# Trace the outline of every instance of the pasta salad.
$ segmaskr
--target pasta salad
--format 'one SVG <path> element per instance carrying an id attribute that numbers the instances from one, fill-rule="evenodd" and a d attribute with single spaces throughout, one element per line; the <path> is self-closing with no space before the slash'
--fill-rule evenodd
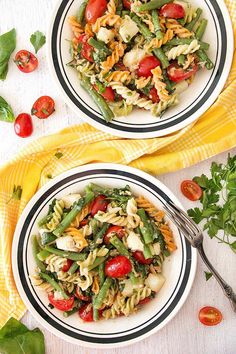
<path id="1" fill-rule="evenodd" d="M 165 282 L 165 278 L 162 273 L 162 263 L 176 248 L 172 231 L 165 219 L 164 211 L 158 209 L 143 196 L 134 196 L 128 185 L 123 188 L 105 188 L 91 183 L 85 188 L 84 195 L 74 193 L 52 201 L 47 214 L 38 222 L 40 234 L 32 236 L 33 254 L 37 265 L 36 272 L 30 276 L 33 286 L 47 293 L 50 307 L 60 309 L 66 317 L 77 312 L 82 320 L 87 322 L 118 317 L 122 315 L 127 316 L 135 312 L 154 297 L 160 290 Z"/>
<path id="2" fill-rule="evenodd" d="M 168 108 L 178 103 L 178 94 L 187 88 L 192 82 L 197 71 L 201 68 L 212 69 L 214 65 L 206 53 L 210 45 L 202 40 L 207 24 L 207 19 L 201 19 L 202 9 L 193 7 L 190 2 L 182 0 L 153 0 L 149 1 L 131 0 L 89 0 L 82 3 L 76 16 L 72 16 L 68 18 L 73 34 L 71 43 L 72 55 L 72 61 L 67 64 L 78 70 L 81 85 L 90 95 L 99 108 L 105 120 L 109 123 L 115 116 L 127 116 L 135 107 L 150 111 L 155 117 L 161 117 Z"/>

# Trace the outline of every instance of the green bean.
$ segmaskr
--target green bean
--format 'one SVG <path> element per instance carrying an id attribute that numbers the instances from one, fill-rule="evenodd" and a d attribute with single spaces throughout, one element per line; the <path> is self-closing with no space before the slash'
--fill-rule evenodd
<path id="1" fill-rule="evenodd" d="M 37 254 L 37 257 L 40 261 L 44 261 L 47 257 L 51 255 L 52 254 L 44 249 Z"/>
<path id="2" fill-rule="evenodd" d="M 166 87 L 170 94 L 171 92 L 172 94 L 173 90 L 174 83 L 170 81 L 167 74 L 166 69 L 163 69 L 162 72 L 165 84 L 166 84 Z"/>
<path id="3" fill-rule="evenodd" d="M 116 10 L 116 14 L 120 16 L 121 16 L 123 8 L 123 1 L 122 0 L 118 0 L 117 3 Z"/>
<path id="4" fill-rule="evenodd" d="M 53 215 L 53 213 L 51 213 L 45 216 L 41 219 L 39 220 L 38 225 L 40 227 L 44 226 L 44 225 L 50 221 Z"/>
<path id="5" fill-rule="evenodd" d="M 75 203 L 72 209 L 61 222 L 56 229 L 52 233 L 58 237 L 63 233 L 65 229 L 69 227 L 69 226 L 74 220 L 78 214 L 82 209 L 85 205 L 89 204 L 94 198 L 94 193 L 90 191 L 91 192 L 86 193 L 85 197 L 81 198 L 78 202 Z"/>
<path id="6" fill-rule="evenodd" d="M 99 226 L 99 222 L 97 220 L 93 218 L 92 220 L 91 218 L 90 224 L 92 228 L 93 235 L 96 235 L 98 231 Z"/>
<path id="7" fill-rule="evenodd" d="M 107 223 L 103 223 L 102 227 L 99 232 L 98 231 L 96 235 L 94 235 L 94 242 L 95 244 L 99 244 L 99 241 L 103 239 L 103 237 L 108 229 L 109 228 L 109 224 Z"/>
<path id="8" fill-rule="evenodd" d="M 106 122 L 110 122 L 114 117 L 114 115 L 112 111 L 102 96 L 98 93 L 96 91 L 93 87 L 88 77 L 86 77 L 82 75 L 81 84 L 82 87 L 88 92 L 95 103 L 96 103 L 100 110 Z"/>
<path id="9" fill-rule="evenodd" d="M 125 256 L 128 257 L 130 256 L 129 252 L 123 243 L 117 236 L 112 236 L 114 237 L 110 238 L 110 243 L 117 249 L 120 254 Z"/>
<path id="10" fill-rule="evenodd" d="M 145 259 L 147 259 L 152 258 L 152 254 L 150 250 L 149 245 L 146 245 L 145 243 L 143 253 Z"/>
<path id="11" fill-rule="evenodd" d="M 103 285 L 105 278 L 105 263 L 101 263 L 98 268 L 99 281 L 100 287 Z"/>
<path id="12" fill-rule="evenodd" d="M 89 271 L 95 268 L 101 264 L 105 262 L 105 261 L 108 257 L 108 253 L 106 256 L 102 257 L 97 257 L 92 265 L 88 266 L 88 269 Z"/>
<path id="13" fill-rule="evenodd" d="M 74 307 L 76 308 L 73 308 L 73 309 L 69 311 L 65 311 L 63 312 L 63 316 L 67 318 L 68 317 L 72 315 L 77 312 L 78 312 L 78 308 Z"/>
<path id="14" fill-rule="evenodd" d="M 41 236 L 41 242 L 43 246 L 50 243 L 54 242 L 57 238 L 53 233 L 49 232 L 43 232 L 43 234 Z"/>
<path id="15" fill-rule="evenodd" d="M 137 213 L 140 217 L 141 220 L 143 224 L 142 228 L 140 225 L 140 230 L 144 240 L 144 243 L 147 244 L 151 243 L 153 240 L 153 232 L 152 228 L 151 223 L 144 209 L 138 209 Z"/>
<path id="16" fill-rule="evenodd" d="M 138 25 L 139 30 L 141 33 L 145 38 L 145 39 L 150 40 L 153 38 L 154 38 L 154 36 L 147 26 L 145 25 L 137 15 L 131 13 L 131 17 L 134 22 Z"/>
<path id="17" fill-rule="evenodd" d="M 182 54 L 178 56 L 177 59 L 179 65 L 184 65 L 185 61 L 185 55 Z"/>
<path id="18" fill-rule="evenodd" d="M 45 250 L 49 252 L 57 255 L 64 258 L 70 259 L 74 261 L 82 261 L 86 259 L 86 254 L 84 253 L 80 253 L 68 251 L 65 251 L 50 247 L 51 246 L 45 246 Z"/>
<path id="19" fill-rule="evenodd" d="M 131 272 L 129 273 L 129 277 L 133 285 L 136 285 L 138 281 L 138 278 L 133 274 L 135 273 Z"/>
<path id="20" fill-rule="evenodd" d="M 33 256 L 37 265 L 37 266 L 41 271 L 45 271 L 46 269 L 45 265 L 43 263 L 37 256 L 38 252 L 39 254 L 40 248 L 37 240 L 37 236 L 35 235 L 33 235 L 32 238 L 32 250 Z"/>
<path id="21" fill-rule="evenodd" d="M 180 18 L 182 19 L 178 19 L 178 21 L 181 26 L 185 26 L 186 22 L 185 18 Z"/>
<path id="22" fill-rule="evenodd" d="M 88 41 L 88 44 L 97 49 L 100 51 L 104 51 L 108 56 L 110 54 L 110 50 L 109 50 L 104 42 L 96 40 L 92 37 L 90 37 Z"/>
<path id="23" fill-rule="evenodd" d="M 130 14 L 130 11 L 126 10 L 123 10 L 121 14 L 122 18 L 123 17 Z"/>
<path id="24" fill-rule="evenodd" d="M 86 8 L 87 4 L 88 1 L 84 1 L 80 6 L 77 14 L 77 21 L 80 23 L 84 22 L 83 21 Z"/>
<path id="25" fill-rule="evenodd" d="M 200 23 L 200 24 L 196 30 L 195 35 L 198 40 L 201 40 L 205 32 L 207 25 L 208 21 L 206 19 L 202 19 Z"/>
<path id="26" fill-rule="evenodd" d="M 151 0 L 151 1 L 136 7 L 135 6 L 135 11 L 139 12 L 152 10 L 157 9 L 159 9 L 164 5 L 173 1 L 174 0 Z"/>
<path id="27" fill-rule="evenodd" d="M 68 272 L 70 275 L 71 275 L 75 273 L 79 266 L 75 260 L 69 269 Z"/>
<path id="28" fill-rule="evenodd" d="M 192 20 L 192 21 L 185 26 L 189 31 L 192 31 L 194 27 L 198 21 L 202 13 L 202 9 L 198 8 L 196 11 L 196 15 Z"/>
<path id="29" fill-rule="evenodd" d="M 159 19 L 158 12 L 156 10 L 152 10 L 152 12 L 151 12 L 154 28 L 154 29 L 156 36 L 157 39 L 161 39 L 163 38 L 163 34 L 161 30 Z"/>
<path id="30" fill-rule="evenodd" d="M 168 44 L 163 46 L 164 51 L 165 50 L 168 50 L 175 46 L 176 46 L 184 44 L 190 44 L 193 40 L 194 39 L 186 38 L 174 38 L 168 42 Z M 209 48 L 209 44 L 205 42 L 199 41 L 200 47 L 200 49 L 208 50 Z"/>
<path id="31" fill-rule="evenodd" d="M 200 50 L 200 48 L 196 53 L 199 59 L 199 61 L 205 63 L 205 66 L 207 70 L 211 70 L 214 66 L 213 62 L 210 59 L 204 50 Z"/>
<path id="32" fill-rule="evenodd" d="M 93 303 L 94 308 L 99 309 L 100 309 L 106 296 L 109 289 L 112 283 L 112 278 L 107 277 L 104 282 L 99 292 L 94 301 L 94 305 Z"/>
<path id="33" fill-rule="evenodd" d="M 161 64 L 163 69 L 167 68 L 170 64 L 167 57 L 162 49 L 163 48 L 154 48 L 153 51 L 154 55 L 161 61 Z"/>
<path id="34" fill-rule="evenodd" d="M 69 297 L 60 286 L 53 278 L 48 275 L 49 274 L 44 273 L 40 272 L 42 273 L 39 273 L 40 277 L 52 286 L 55 290 L 60 292 L 64 299 L 68 299 Z"/>

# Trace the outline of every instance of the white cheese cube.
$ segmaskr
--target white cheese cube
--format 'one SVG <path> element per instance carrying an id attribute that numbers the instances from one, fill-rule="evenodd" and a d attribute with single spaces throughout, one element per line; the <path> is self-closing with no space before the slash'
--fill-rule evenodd
<path id="1" fill-rule="evenodd" d="M 150 273 L 146 279 L 145 281 L 145 285 L 147 286 L 153 291 L 157 292 L 161 289 L 165 282 L 165 277 L 161 274 L 154 274 Z"/>
<path id="2" fill-rule="evenodd" d="M 128 236 L 127 238 L 127 242 L 128 248 L 132 250 L 133 251 L 141 251 L 143 252 L 144 247 L 139 235 L 134 233 L 135 232 L 131 231 Z"/>
<path id="3" fill-rule="evenodd" d="M 76 202 L 81 198 L 81 195 L 77 193 L 73 193 L 75 194 L 70 194 L 66 196 L 65 195 L 62 199 L 65 205 L 65 208 L 68 209 Z"/>
<path id="4" fill-rule="evenodd" d="M 106 28 L 105 27 L 101 27 L 98 32 L 97 35 L 97 39 L 106 43 L 107 43 L 113 40 L 114 39 L 114 35 L 113 31 Z"/>
<path id="5" fill-rule="evenodd" d="M 69 236 L 63 236 L 56 239 L 56 244 L 58 249 L 64 250 L 67 251 L 78 252 L 78 250 L 75 245 L 75 241 L 74 241 L 73 237 L 68 235 Z"/>
<path id="6" fill-rule="evenodd" d="M 120 26 L 119 33 L 125 43 L 129 42 L 131 38 L 133 38 L 139 31 L 139 29 L 136 23 L 127 15 L 126 15 L 122 21 L 121 25 Z"/>
<path id="7" fill-rule="evenodd" d="M 124 55 L 123 60 L 124 65 L 132 72 L 136 70 L 138 68 L 139 64 L 139 63 L 146 55 L 146 51 L 142 49 L 138 48 L 135 48 L 131 50 Z"/>

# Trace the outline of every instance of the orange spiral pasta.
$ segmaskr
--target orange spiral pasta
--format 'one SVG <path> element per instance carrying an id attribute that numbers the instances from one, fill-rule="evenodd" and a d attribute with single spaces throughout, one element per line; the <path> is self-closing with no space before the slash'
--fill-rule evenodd
<path id="1" fill-rule="evenodd" d="M 164 35 L 162 39 L 159 39 L 155 38 L 150 41 L 145 47 L 146 50 L 152 50 L 154 48 L 159 48 L 163 45 L 167 43 L 169 41 L 174 37 L 174 31 L 172 29 L 168 29 Z"/>
<path id="2" fill-rule="evenodd" d="M 165 214 L 162 210 L 158 210 L 154 205 L 145 198 L 142 196 L 140 196 L 135 199 L 139 208 L 143 208 L 152 218 L 158 222 L 161 222 L 163 219 L 165 215 Z"/>
<path id="3" fill-rule="evenodd" d="M 152 16 L 150 14 L 146 13 L 136 13 L 137 16 L 141 18 L 142 22 L 144 22 L 148 27 L 151 32 L 154 33 L 154 25 L 152 20 Z"/>
<path id="4" fill-rule="evenodd" d="M 65 230 L 65 234 L 68 235 L 72 236 L 75 242 L 76 246 L 79 250 L 81 250 L 88 245 L 88 243 L 83 234 L 81 231 L 74 227 L 70 227 Z"/>
<path id="5" fill-rule="evenodd" d="M 174 19 L 167 19 L 166 26 L 169 29 L 173 30 L 174 34 L 178 36 L 180 38 L 187 38 L 192 37 L 193 34 L 186 28 L 181 25 L 180 25 L 178 21 Z"/>
<path id="6" fill-rule="evenodd" d="M 131 78 L 131 73 L 128 71 L 113 71 L 115 72 L 111 72 L 108 76 L 107 75 L 105 80 L 109 82 L 115 81 L 116 82 L 120 82 L 124 83 L 124 82 L 128 83 L 130 82 L 132 77 Z"/>
<path id="7" fill-rule="evenodd" d="M 164 238 L 167 248 L 170 252 L 172 252 L 177 249 L 177 247 L 174 240 L 173 233 L 168 224 L 163 224 L 159 226 L 159 228 Z"/>
<path id="8" fill-rule="evenodd" d="M 84 30 L 85 34 L 86 34 L 91 37 L 93 37 L 94 34 L 92 29 L 92 25 L 87 23 L 85 26 Z"/>
<path id="9" fill-rule="evenodd" d="M 192 54 L 188 54 L 185 62 L 183 68 L 184 70 L 188 69 L 195 60 L 195 56 Z"/>
<path id="10" fill-rule="evenodd" d="M 94 32 L 97 33 L 101 27 L 109 26 L 114 27 L 112 26 L 120 24 L 121 20 L 120 16 L 116 15 L 109 14 L 105 14 L 105 15 L 97 19 L 95 23 L 92 27 Z"/>
<path id="11" fill-rule="evenodd" d="M 76 38 L 80 38 L 79 37 L 83 32 L 84 34 L 84 30 L 83 27 L 77 20 L 75 16 L 70 16 L 68 19 L 68 21 L 71 26 L 73 32 Z"/>
<path id="12" fill-rule="evenodd" d="M 162 71 L 159 65 L 155 69 L 151 70 L 151 71 L 153 75 L 153 81 L 159 97 L 161 101 L 165 102 L 169 100 L 170 98 L 168 90 L 167 92 L 165 81 L 164 83 L 163 78 Z"/>
<path id="13" fill-rule="evenodd" d="M 89 214 L 91 209 L 91 205 L 86 205 L 80 212 L 76 217 L 74 221 L 70 224 L 70 227 L 73 227 L 78 228 L 80 226 L 80 222 Z"/>
<path id="14" fill-rule="evenodd" d="M 149 77 L 145 78 L 147 77 L 141 77 L 135 80 L 135 84 L 137 89 L 141 89 L 148 85 L 152 80 L 152 78 L 150 75 Z"/>
<path id="15" fill-rule="evenodd" d="M 103 75 L 109 72 L 112 68 L 119 60 L 124 54 L 124 51 L 126 47 L 122 42 L 118 42 L 113 51 L 111 55 L 107 57 L 107 59 L 103 62 L 101 63 L 102 73 Z"/>

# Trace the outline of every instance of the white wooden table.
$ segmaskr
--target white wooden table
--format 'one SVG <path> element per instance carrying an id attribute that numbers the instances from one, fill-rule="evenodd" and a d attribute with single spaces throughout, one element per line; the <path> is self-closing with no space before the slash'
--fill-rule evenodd
<path id="1" fill-rule="evenodd" d="M 56 337 L 46 330 L 27 312 L 22 321 L 31 328 L 38 326 L 43 330 L 46 342 L 47 354 L 96 354 L 100 353 L 113 354 L 142 354 L 146 353 L 153 354 L 236 354 L 236 316 L 232 311 L 227 300 L 223 295 L 221 290 L 213 278 L 206 282 L 203 271 L 206 270 L 199 258 L 199 261 L 195 281 L 189 297 L 184 305 L 175 318 L 163 329 L 156 334 L 141 342 L 124 348 L 111 350 L 93 350 L 71 345 Z M 62 102 L 59 94 L 49 75 L 46 59 L 46 46 L 38 54 L 40 66 L 36 72 L 28 75 L 21 73 L 11 61 L 8 77 L 5 82 L 0 82 L 0 93 L 12 106 L 16 115 L 22 112 L 29 112 L 34 101 L 41 95 L 50 95 L 56 100 L 56 113 L 47 120 L 41 121 L 33 117 L 35 130 L 32 138 L 22 139 L 16 136 L 12 125 L 7 123 L 0 123 L 0 164 L 4 163 L 26 143 L 39 136 L 52 133 L 71 124 L 80 123 L 79 118 Z M 29 40 L 31 34 L 36 30 L 46 32 L 55 0 L 0 0 L 0 34 L 15 27 L 17 31 L 17 50 L 24 49 L 33 50 Z M 227 247 L 212 240 L 206 235 L 204 242 L 207 253 L 215 266 L 219 269 L 223 277 L 236 289 L 236 279 L 235 275 L 236 263 L 236 255 Z M 159 177 L 179 198 L 186 208 L 194 206 L 182 196 L 179 190 L 180 183 L 183 179 L 190 178 L 200 173 L 208 173 L 211 161 L 224 161 L 228 153 L 224 153 L 214 158 L 175 173 L 163 175 Z M 197 317 L 199 309 L 207 304 L 218 307 L 223 313 L 224 319 L 222 323 L 215 327 L 206 327 L 200 324 Z M 230 152 L 235 155 L 236 148 Z"/>

